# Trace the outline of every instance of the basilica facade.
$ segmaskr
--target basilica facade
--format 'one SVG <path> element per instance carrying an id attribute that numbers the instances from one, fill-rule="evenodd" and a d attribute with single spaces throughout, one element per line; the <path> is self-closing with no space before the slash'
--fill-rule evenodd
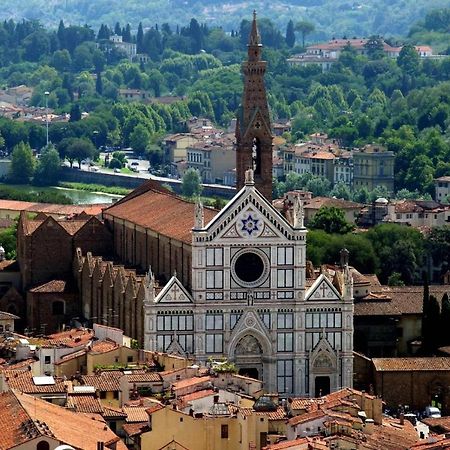
<path id="1" fill-rule="evenodd" d="M 234 362 L 241 374 L 263 379 L 265 390 L 285 395 L 319 396 L 353 383 L 353 284 L 348 265 L 348 255 L 343 250 L 341 264 L 332 278 L 324 273 L 316 277 L 307 277 L 306 245 L 307 231 L 304 226 L 301 199 L 295 198 L 290 217 L 280 214 L 271 204 L 272 154 L 272 137 L 264 82 L 265 62 L 261 60 L 261 43 L 254 15 L 248 47 L 248 60 L 243 64 L 244 92 L 236 129 L 238 194 L 214 217 L 198 203 L 195 207 L 190 250 L 190 273 L 188 285 L 175 273 L 161 290 L 157 289 L 152 272 L 147 275 L 144 304 L 144 345 L 146 349 L 192 355 L 202 362 L 224 358 Z"/>

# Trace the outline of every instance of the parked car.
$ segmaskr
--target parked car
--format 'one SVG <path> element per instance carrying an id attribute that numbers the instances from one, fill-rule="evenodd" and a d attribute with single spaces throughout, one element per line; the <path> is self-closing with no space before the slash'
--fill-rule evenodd
<path id="1" fill-rule="evenodd" d="M 427 406 L 425 409 L 425 414 L 424 412 L 425 417 L 434 418 L 440 418 L 441 416 L 441 412 L 439 408 L 432 406 Z"/>
<path id="2" fill-rule="evenodd" d="M 121 173 L 121 170 L 119 168 L 115 168 L 114 171 L 114 173 Z"/>

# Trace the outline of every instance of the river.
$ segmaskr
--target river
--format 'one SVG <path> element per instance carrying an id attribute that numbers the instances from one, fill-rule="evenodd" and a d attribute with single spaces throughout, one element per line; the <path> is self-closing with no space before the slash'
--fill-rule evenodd
<path id="1" fill-rule="evenodd" d="M 124 196 L 97 192 L 92 192 L 61 187 L 37 187 L 26 185 L 13 185 L 12 188 L 29 193 L 42 191 L 49 192 L 57 192 L 63 194 L 71 199 L 74 204 L 100 204 L 98 203 L 107 204 L 112 203 Z"/>

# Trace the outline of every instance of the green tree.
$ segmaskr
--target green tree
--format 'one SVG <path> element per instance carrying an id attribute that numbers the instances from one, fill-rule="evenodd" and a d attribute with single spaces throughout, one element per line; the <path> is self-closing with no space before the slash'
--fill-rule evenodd
<path id="1" fill-rule="evenodd" d="M 79 104 L 78 103 L 74 103 L 71 108 L 70 113 L 70 117 L 69 121 L 71 122 L 75 122 L 81 120 L 81 109 Z"/>
<path id="2" fill-rule="evenodd" d="M 319 229 L 323 230 L 328 233 L 333 233 L 344 234 L 352 230 L 354 226 L 346 221 L 344 212 L 342 209 L 335 207 L 330 207 L 322 206 L 319 210 L 309 222 L 309 227 L 315 229 Z"/>
<path id="3" fill-rule="evenodd" d="M 450 301 L 448 293 L 444 293 L 441 303 L 441 309 L 440 328 L 442 332 L 440 346 L 450 346 L 450 334 L 449 330 L 450 316 Z"/>
<path id="4" fill-rule="evenodd" d="M 66 152 L 66 157 L 72 164 L 75 159 L 78 163 L 78 164 L 81 169 L 81 161 L 88 158 L 93 159 L 97 151 L 91 141 L 85 138 L 73 138 L 67 147 Z"/>
<path id="5" fill-rule="evenodd" d="M 58 152 L 54 146 L 49 146 L 42 151 L 40 158 L 37 165 L 33 180 L 33 184 L 44 186 L 57 185 L 60 180 L 61 166 L 61 161 Z"/>
<path id="6" fill-rule="evenodd" d="M 182 180 L 182 192 L 184 196 L 189 197 L 196 197 L 200 195 L 202 190 L 201 179 L 198 171 L 194 168 L 190 168 L 185 171 Z"/>
<path id="7" fill-rule="evenodd" d="M 21 184 L 28 184 L 30 180 L 34 173 L 35 163 L 35 159 L 33 155 L 32 151 L 29 145 L 22 142 L 14 147 L 11 157 L 11 165 L 9 173 L 8 178 L 11 182 Z"/>
<path id="8" fill-rule="evenodd" d="M 305 42 L 306 36 L 312 33 L 315 29 L 315 27 L 313 23 L 303 20 L 302 20 L 295 25 L 295 30 L 301 33 L 302 37 L 302 46 L 305 47 Z"/>
<path id="9" fill-rule="evenodd" d="M 287 46 L 290 48 L 294 47 L 295 43 L 295 29 L 294 24 L 292 20 L 289 20 L 286 30 L 286 36 L 285 38 Z"/>
<path id="10" fill-rule="evenodd" d="M 404 286 L 405 284 L 402 279 L 401 276 L 401 274 L 397 272 L 393 272 L 389 277 L 387 282 L 388 286 Z"/>
<path id="11" fill-rule="evenodd" d="M 140 154 L 144 154 L 147 150 L 149 146 L 150 142 L 150 137 L 151 137 L 150 133 L 146 127 L 141 124 L 139 124 L 134 127 L 129 139 L 131 148 L 133 148 L 134 152 Z"/>

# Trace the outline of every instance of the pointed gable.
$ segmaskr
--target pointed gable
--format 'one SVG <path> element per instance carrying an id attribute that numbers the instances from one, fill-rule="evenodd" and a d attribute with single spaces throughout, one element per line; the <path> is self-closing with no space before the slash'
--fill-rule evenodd
<path id="1" fill-rule="evenodd" d="M 175 274 L 164 287 L 160 292 L 155 299 L 155 303 L 192 303 L 193 301 L 191 296 L 178 279 Z"/>
<path id="2" fill-rule="evenodd" d="M 282 238 L 280 239 L 292 238 L 293 228 L 286 220 L 254 186 L 246 185 L 220 212 L 213 220 L 206 224 L 202 231 L 206 231 L 209 235 L 209 240 L 220 238 L 226 239 L 247 238 L 251 239 L 260 237 L 271 238 Z"/>
<path id="3" fill-rule="evenodd" d="M 342 300 L 341 296 L 332 283 L 324 274 L 321 274 L 313 284 L 308 290 L 305 297 L 306 301 L 310 300 L 313 301 L 333 301 Z"/>

